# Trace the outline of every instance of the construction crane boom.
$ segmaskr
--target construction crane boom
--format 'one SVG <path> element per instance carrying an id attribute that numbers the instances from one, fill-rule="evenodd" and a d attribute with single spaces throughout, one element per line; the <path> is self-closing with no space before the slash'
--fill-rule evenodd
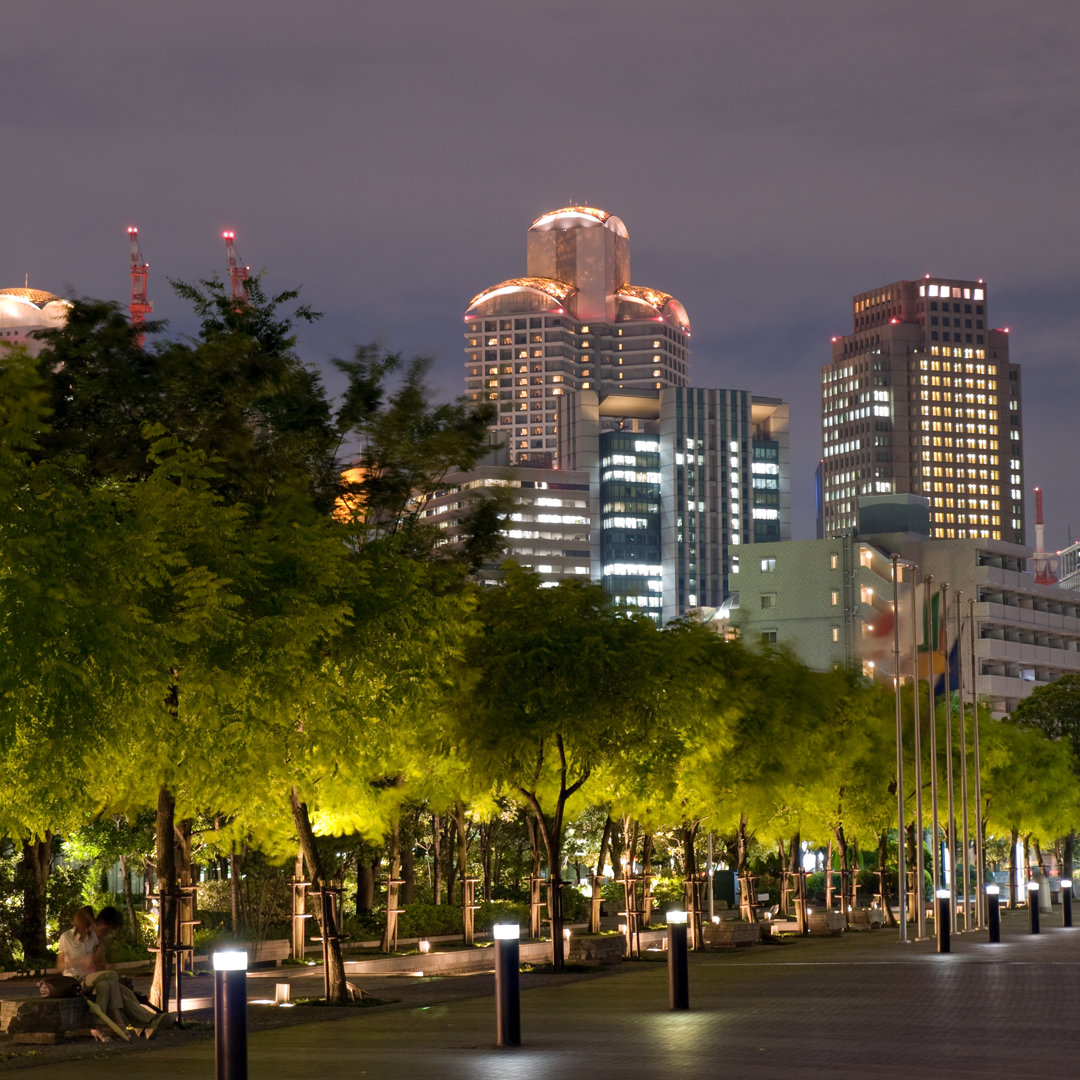
<path id="1" fill-rule="evenodd" d="M 153 304 L 147 298 L 147 285 L 150 265 L 143 260 L 139 245 L 137 227 L 131 226 L 127 230 L 129 238 L 130 256 L 131 300 L 129 306 L 129 316 L 132 327 L 139 331 L 137 338 L 138 347 L 142 348 L 145 340 L 145 334 L 140 331 L 145 323 L 146 316 L 153 312 Z"/>
<path id="2" fill-rule="evenodd" d="M 235 248 L 235 233 L 230 230 L 225 230 L 222 235 L 226 243 L 227 263 L 233 299 L 239 303 L 247 303 L 247 283 L 251 268 L 240 263 Z"/>

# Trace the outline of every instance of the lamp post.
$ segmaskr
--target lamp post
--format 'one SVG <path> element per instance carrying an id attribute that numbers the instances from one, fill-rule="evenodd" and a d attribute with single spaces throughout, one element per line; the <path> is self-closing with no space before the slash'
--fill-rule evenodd
<path id="1" fill-rule="evenodd" d="M 1000 935 L 999 887 L 995 884 L 988 884 L 986 888 L 988 937 L 991 943 L 1000 943 Z"/>
<path id="2" fill-rule="evenodd" d="M 519 946 L 520 930 L 517 924 L 496 924 L 492 927 L 495 941 L 496 1017 L 498 1046 L 517 1046 L 521 1045 L 519 961 L 520 950 Z"/>
<path id="3" fill-rule="evenodd" d="M 1062 926 L 1068 928 L 1073 926 L 1072 917 L 1072 881 L 1069 879 L 1061 879 L 1060 884 L 1060 891 L 1062 907 Z"/>
<path id="4" fill-rule="evenodd" d="M 669 1004 L 672 1011 L 689 1009 L 688 978 L 687 911 L 670 911 L 666 913 L 667 928 L 669 990 Z"/>
<path id="5" fill-rule="evenodd" d="M 893 629 L 894 689 L 896 724 L 897 821 L 899 928 L 900 942 L 905 943 L 907 939 L 905 840 L 905 808 L 903 774 L 902 708 L 900 692 L 900 649 L 898 583 L 898 556 L 894 553 L 891 557 L 892 575 L 892 593 L 894 622 Z"/>
<path id="6" fill-rule="evenodd" d="M 1029 912 L 1029 925 L 1031 934 L 1036 935 L 1040 933 L 1039 892 L 1039 882 L 1034 880 L 1027 881 L 1027 901 Z"/>
<path id="7" fill-rule="evenodd" d="M 217 951 L 213 955 L 213 968 L 215 973 L 214 996 L 216 1080 L 247 1080 L 246 979 L 248 956 L 246 951 Z"/>

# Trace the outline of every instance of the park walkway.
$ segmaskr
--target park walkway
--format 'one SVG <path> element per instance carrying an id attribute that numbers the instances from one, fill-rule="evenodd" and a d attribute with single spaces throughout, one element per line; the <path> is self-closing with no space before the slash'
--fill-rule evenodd
<path id="1" fill-rule="evenodd" d="M 491 976 L 436 980 L 364 980 L 377 996 L 402 998 L 398 1005 L 338 1013 L 335 1019 L 250 1032 L 249 1057 L 251 1080 L 293 1080 L 399 1076 L 417 1080 L 522 1080 L 677 1078 L 841 1080 L 845 1078 L 960 1078 L 1018 1074 L 1080 1075 L 1074 1060 L 1074 1020 L 1080 1000 L 1080 930 L 1045 925 L 1037 938 L 1027 934 L 1026 914 L 1004 913 L 1002 944 L 990 946 L 982 933 L 953 937 L 953 954 L 938 957 L 932 941 L 901 945 L 891 930 L 690 956 L 690 1012 L 668 1012 L 666 965 L 658 960 L 629 964 L 596 976 L 533 976 L 522 984 L 522 1048 L 496 1049 Z M 26 1068 L 27 1062 L 0 1066 L 42 1080 L 167 1076 L 172 1080 L 207 1080 L 214 1075 L 213 1041 L 208 1039 L 175 1046 L 103 1049 L 101 1057 Z M 262 991 L 252 981 L 251 996 L 271 995 L 273 974 Z"/>

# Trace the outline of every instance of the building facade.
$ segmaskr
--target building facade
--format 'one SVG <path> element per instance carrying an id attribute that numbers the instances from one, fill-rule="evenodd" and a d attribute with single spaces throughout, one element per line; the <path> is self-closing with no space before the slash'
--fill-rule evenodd
<path id="1" fill-rule="evenodd" d="M 1023 457 L 1019 366 L 1010 362 L 1008 329 L 990 329 L 985 282 L 929 277 L 919 281 L 902 281 L 854 296 L 852 334 L 832 339 L 832 362 L 822 369 L 823 458 L 821 481 L 824 535 L 840 535 L 856 526 L 857 500 L 868 495 L 910 493 L 929 499 L 933 539 L 985 539 L 1024 544 Z"/>
<path id="2" fill-rule="evenodd" d="M 526 276 L 497 283 L 474 296 L 465 312 L 466 391 L 470 400 L 490 403 L 498 411 L 494 429 L 509 450 L 512 463 L 550 465 L 558 462 L 558 403 L 561 396 L 576 390 L 593 390 L 605 395 L 623 389 L 656 389 L 688 383 L 690 326 L 685 309 L 674 297 L 656 289 L 630 284 L 629 234 L 620 218 L 592 207 L 571 206 L 548 213 L 534 221 L 527 232 Z"/>
<path id="3" fill-rule="evenodd" d="M 44 345 L 36 336 L 39 331 L 60 328 L 66 323 L 71 306 L 70 302 L 45 291 L 27 287 L 0 289 L 0 345 L 19 346 L 25 347 L 32 355 L 36 355 Z"/>
<path id="4" fill-rule="evenodd" d="M 560 411 L 560 456 L 569 469 L 589 477 L 593 501 L 593 575 L 618 602 L 644 611 L 663 623 L 692 611 L 719 609 L 741 567 L 732 545 L 783 540 L 790 538 L 790 485 L 789 416 L 787 403 L 737 390 L 673 387 L 600 396 L 590 390 L 567 396 Z"/>
<path id="5" fill-rule="evenodd" d="M 743 635 L 787 646 L 814 670 L 853 665 L 868 676 L 889 682 L 895 672 L 892 555 L 917 566 L 916 619 L 912 624 L 912 570 L 899 563 L 901 679 L 911 679 L 913 642 L 918 642 L 920 677 L 928 678 L 931 667 L 941 681 L 947 666 L 953 671 L 951 687 L 956 688 L 957 638 L 961 641 L 966 696 L 970 694 L 972 617 L 974 621 L 975 692 L 998 716 L 1010 712 L 1035 688 L 1080 670 L 1080 593 L 1038 583 L 1028 567 L 1029 549 L 993 539 L 930 539 L 916 531 L 874 532 L 875 526 L 890 524 L 889 517 L 863 518 L 863 531 L 828 539 L 760 545 L 742 553 L 738 608 L 731 618 Z M 937 625 L 939 656 L 933 666 L 926 639 L 928 625 Z M 929 522 L 929 507 L 923 502 L 922 521 Z M 928 598 L 925 585 L 927 574 L 933 577 Z"/>

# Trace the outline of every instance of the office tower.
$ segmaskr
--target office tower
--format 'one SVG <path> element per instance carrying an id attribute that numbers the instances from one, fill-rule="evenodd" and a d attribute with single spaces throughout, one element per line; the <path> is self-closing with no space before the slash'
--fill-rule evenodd
<path id="1" fill-rule="evenodd" d="M 672 387 L 600 395 L 588 390 L 565 396 L 560 407 L 560 457 L 567 467 L 589 477 L 592 493 L 592 576 L 619 602 L 642 610 L 662 622 L 696 611 L 713 612 L 725 602 L 739 571 L 739 545 L 790 539 L 790 512 L 788 406 L 784 402 L 736 390 Z"/>
<path id="2" fill-rule="evenodd" d="M 852 334 L 832 339 L 832 362 L 822 369 L 824 533 L 833 537 L 856 527 L 859 497 L 889 494 L 914 494 L 929 499 L 931 536 L 936 539 L 982 538 L 1024 544 L 1023 463 L 1019 366 L 1010 362 L 1008 330 L 990 329 L 985 282 L 928 277 L 919 281 L 901 281 L 854 296 Z"/>
<path id="3" fill-rule="evenodd" d="M 622 389 L 651 390 L 687 385 L 690 326 L 684 307 L 669 294 L 630 283 L 629 237 L 623 221 L 605 211 L 583 206 L 571 206 L 545 214 L 532 223 L 527 233 L 526 276 L 503 281 L 475 295 L 465 313 L 466 388 L 469 399 L 490 402 L 498 410 L 494 427 L 515 464 L 552 465 L 558 461 L 558 398 L 574 390 L 593 390 L 605 395 Z"/>

